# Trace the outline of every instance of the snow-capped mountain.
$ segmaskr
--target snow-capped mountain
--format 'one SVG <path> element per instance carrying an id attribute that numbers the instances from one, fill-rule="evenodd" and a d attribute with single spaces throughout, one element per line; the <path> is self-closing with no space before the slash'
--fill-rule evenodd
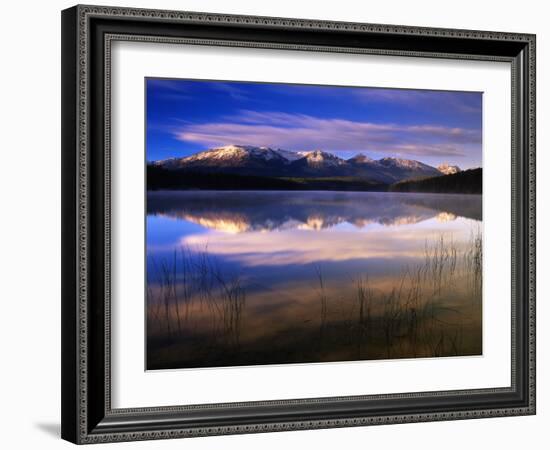
<path id="1" fill-rule="evenodd" d="M 230 145 L 206 150 L 185 158 L 174 158 L 155 162 L 152 164 L 168 169 L 184 169 L 196 171 L 238 173 L 250 175 L 254 174 L 257 175 L 267 176 L 274 172 L 280 172 L 286 166 L 290 164 L 290 160 L 276 150 L 266 147 L 243 146 L 235 145 Z"/>
<path id="2" fill-rule="evenodd" d="M 379 160 L 378 159 L 378 163 L 386 167 L 396 167 L 401 169 L 414 170 L 425 169 L 430 170 L 435 169 L 432 167 L 415 160 L 404 159 L 400 158 L 390 157 L 386 157 Z"/>
<path id="3" fill-rule="evenodd" d="M 230 165 L 234 163 L 240 163 L 251 160 L 288 162 L 287 158 L 271 148 L 263 147 L 228 145 L 203 151 L 185 158 L 173 159 L 157 162 L 161 165 L 166 166 L 166 164 L 173 167 L 184 166 L 195 164 L 205 165 Z"/>
<path id="4" fill-rule="evenodd" d="M 345 164 L 344 160 L 336 156 L 326 152 L 319 150 L 314 150 L 307 152 L 300 152 L 300 154 L 304 156 L 310 166 L 337 166 Z"/>
<path id="5" fill-rule="evenodd" d="M 348 163 L 355 164 L 370 164 L 375 162 L 373 159 L 361 153 L 347 160 Z"/>
<path id="6" fill-rule="evenodd" d="M 440 165 L 437 168 L 440 172 L 446 175 L 454 174 L 460 172 L 461 172 L 461 170 L 459 166 L 455 165 L 449 165 L 448 163 L 444 163 Z"/>
<path id="7" fill-rule="evenodd" d="M 350 168 L 344 159 L 338 157 L 330 153 L 319 150 L 297 152 L 298 158 L 293 159 L 285 169 L 285 176 L 298 177 L 319 177 L 350 176 Z"/>
<path id="8" fill-rule="evenodd" d="M 396 178 L 398 181 L 410 179 L 440 176 L 441 174 L 436 168 L 415 160 L 390 157 L 386 157 L 375 162 L 383 167 L 387 173 Z"/>
<path id="9" fill-rule="evenodd" d="M 280 149 L 276 149 L 275 151 L 289 161 L 295 161 L 295 160 L 303 158 L 307 152 L 297 152 Z"/>
<path id="10" fill-rule="evenodd" d="M 410 179 L 422 178 L 441 175 L 436 168 L 415 160 L 387 157 L 376 160 L 362 154 L 360 154 L 347 160 L 358 172 L 367 175 L 372 179 L 384 183 L 390 183 Z"/>
<path id="11" fill-rule="evenodd" d="M 297 152 L 267 147 L 261 147 L 238 145 L 228 145 L 206 150 L 185 158 L 174 158 L 152 162 L 152 165 L 172 170 L 178 169 L 212 173 L 231 173 L 235 174 L 277 177 L 353 177 L 380 183 L 391 183 L 402 180 L 442 175 L 442 171 L 418 161 L 413 160 L 389 157 L 375 160 L 365 155 L 360 154 L 346 160 L 327 152 L 321 150 L 303 151 Z"/>

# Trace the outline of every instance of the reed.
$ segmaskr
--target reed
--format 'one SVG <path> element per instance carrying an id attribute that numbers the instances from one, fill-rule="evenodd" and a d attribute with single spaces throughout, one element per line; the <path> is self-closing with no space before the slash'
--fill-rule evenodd
<path id="1" fill-rule="evenodd" d="M 368 335 L 370 325 L 371 313 L 371 303 L 373 295 L 371 288 L 370 288 L 368 276 L 359 276 L 356 282 L 356 292 L 358 307 L 358 321 L 357 325 L 358 329 L 357 343 L 358 351 L 358 358 L 362 359 L 364 348 L 364 343 L 365 339 Z"/>
<path id="2" fill-rule="evenodd" d="M 422 263 L 404 268 L 393 288 L 388 292 L 376 292 L 369 288 L 370 305 L 378 305 L 378 330 L 372 330 L 373 326 L 369 327 L 374 334 L 382 338 L 385 357 L 392 358 L 400 354 L 406 354 L 413 357 L 428 356 L 457 355 L 461 353 L 463 344 L 463 319 L 460 312 L 440 305 L 442 299 L 460 283 L 464 275 L 471 281 L 470 297 L 479 297 L 482 263 L 481 259 L 482 243 L 480 230 L 476 230 L 464 250 L 460 250 L 452 236 L 440 235 L 430 242 L 426 241 Z M 356 297 L 359 308 L 359 322 L 363 322 L 365 295 L 364 287 L 358 284 Z M 364 348 L 363 340 L 373 337 L 359 333 L 357 347 Z M 443 315 L 453 314 L 454 318 L 452 322 L 442 320 Z M 363 275 L 360 279 L 368 279 L 367 275 Z M 461 262 L 464 268 L 461 272 Z"/>
<path id="3" fill-rule="evenodd" d="M 325 338 L 327 322 L 327 310 L 328 298 L 325 287 L 325 284 L 322 271 L 320 266 L 315 266 L 315 271 L 317 276 L 318 286 L 318 295 L 320 303 L 320 315 L 319 338 L 319 344 L 320 352 L 322 352 L 323 342 Z"/>
<path id="4" fill-rule="evenodd" d="M 205 250 L 193 253 L 188 247 L 180 247 L 178 260 L 176 251 L 171 259 L 165 259 L 158 263 L 155 259 L 151 259 L 153 269 L 147 289 L 151 326 L 164 330 L 169 337 L 175 338 L 189 332 L 198 324 L 192 308 L 194 301 L 200 312 L 206 307 L 210 320 L 210 332 L 206 334 L 219 343 L 233 350 L 239 348 L 243 312 L 246 300 L 246 293 L 239 276 L 232 276 L 224 272 Z"/>

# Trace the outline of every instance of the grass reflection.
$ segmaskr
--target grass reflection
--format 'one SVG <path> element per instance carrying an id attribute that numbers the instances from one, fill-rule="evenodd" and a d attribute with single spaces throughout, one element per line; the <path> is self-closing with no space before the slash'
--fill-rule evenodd
<path id="1" fill-rule="evenodd" d="M 475 355 L 481 354 L 482 237 L 480 228 L 474 228 L 468 241 L 459 243 L 451 234 L 441 234 L 426 240 L 422 257 L 414 264 L 406 264 L 396 273 L 387 276 L 373 275 L 366 270 L 351 274 L 351 282 L 329 279 L 319 263 L 312 266 L 309 289 L 302 281 L 294 288 L 287 284 L 269 293 L 271 303 L 263 302 L 259 295 L 253 303 L 249 301 L 253 285 L 243 274 L 221 265 L 205 245 L 200 252 L 187 246 L 180 246 L 169 259 L 150 257 L 152 271 L 148 285 L 147 331 L 148 341 L 148 369 L 157 369 L 335 361 Z M 294 300 L 288 301 L 289 292 Z"/>

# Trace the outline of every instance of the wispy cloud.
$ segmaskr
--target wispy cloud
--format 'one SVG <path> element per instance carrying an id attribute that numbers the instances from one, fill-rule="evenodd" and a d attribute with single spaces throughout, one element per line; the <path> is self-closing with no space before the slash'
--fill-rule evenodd
<path id="1" fill-rule="evenodd" d="M 481 112 L 481 97 L 479 93 L 475 92 L 461 92 L 399 89 L 362 89 L 353 91 L 356 98 L 366 103 L 380 103 L 385 104 L 392 103 L 412 109 L 432 109 L 449 111 L 451 110 L 458 113 L 479 115 Z"/>
<path id="2" fill-rule="evenodd" d="M 188 99 L 195 99 L 196 92 L 192 84 L 187 83 L 180 80 L 160 79 L 152 78 L 147 80 L 148 87 L 155 89 L 155 95 L 161 98 Z M 243 101 L 249 100 L 249 96 L 246 90 L 234 83 L 226 82 L 212 82 L 202 87 L 209 89 L 222 95 L 228 97 L 232 100 Z"/>
<path id="3" fill-rule="evenodd" d="M 213 84 L 210 86 L 221 93 L 228 95 L 231 99 L 240 101 L 249 100 L 249 96 L 246 91 L 235 84 L 231 83 L 218 82 Z"/>
<path id="4" fill-rule="evenodd" d="M 188 86 L 175 80 L 160 79 L 152 78 L 147 80 L 148 89 L 155 88 L 155 96 L 159 99 L 181 101 L 193 99 L 193 92 Z"/>
<path id="5" fill-rule="evenodd" d="M 337 152 L 342 151 L 375 151 L 379 153 L 425 156 L 464 156 L 466 146 L 481 143 L 481 132 L 477 129 L 470 129 L 429 124 L 419 125 L 406 125 L 391 123 L 374 123 L 335 118 L 321 118 L 303 114 L 292 114 L 280 112 L 258 112 L 245 110 L 234 116 L 228 117 L 216 122 L 197 124 L 186 124 L 174 131 L 177 140 L 211 146 L 233 144 L 281 147 L 291 150 L 300 150 L 316 148 Z"/>

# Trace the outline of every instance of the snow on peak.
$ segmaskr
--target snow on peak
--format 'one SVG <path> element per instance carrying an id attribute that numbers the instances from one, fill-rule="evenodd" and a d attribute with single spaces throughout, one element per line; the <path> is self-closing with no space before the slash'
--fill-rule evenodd
<path id="1" fill-rule="evenodd" d="M 284 158 L 289 161 L 294 161 L 303 157 L 303 152 L 298 152 L 281 149 L 276 149 L 275 152 L 282 156 Z"/>
<path id="2" fill-rule="evenodd" d="M 377 161 L 381 164 L 385 166 L 391 166 L 403 168 L 408 169 L 421 169 L 424 165 L 416 160 L 412 160 L 392 157 L 385 157 Z"/>
<path id="3" fill-rule="evenodd" d="M 195 162 L 208 160 L 213 161 L 241 160 L 246 159 L 251 157 L 254 158 L 267 160 L 278 159 L 282 157 L 278 152 L 268 147 L 258 147 L 246 145 L 236 145 L 233 144 L 211 149 L 193 155 L 185 159 L 186 162 Z"/>
<path id="4" fill-rule="evenodd" d="M 326 154 L 320 150 L 314 150 L 306 153 L 305 155 L 308 160 L 315 161 L 323 161 L 324 159 L 328 159 L 328 154 Z"/>
<path id="5" fill-rule="evenodd" d="M 360 153 L 349 159 L 347 160 L 349 161 L 359 163 L 371 163 L 375 161 L 371 158 L 361 153 Z"/>
<path id="6" fill-rule="evenodd" d="M 447 163 L 442 163 L 444 164 L 440 164 L 437 168 L 440 172 L 446 175 L 453 174 L 460 172 L 462 170 L 456 165 L 450 165 Z"/>
<path id="7" fill-rule="evenodd" d="M 330 153 L 325 152 L 321 150 L 311 150 L 313 151 L 299 152 L 306 159 L 309 164 L 318 165 L 324 164 L 327 165 L 339 165 L 344 163 L 345 161 L 338 157 Z"/>

